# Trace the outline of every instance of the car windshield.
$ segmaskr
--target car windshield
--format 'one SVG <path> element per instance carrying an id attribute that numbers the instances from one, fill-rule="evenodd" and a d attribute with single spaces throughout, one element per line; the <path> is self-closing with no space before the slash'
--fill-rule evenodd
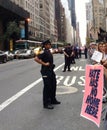
<path id="1" fill-rule="evenodd" d="M 28 51 L 26 50 L 20 50 L 17 52 L 22 53 L 26 53 Z"/>
<path id="2" fill-rule="evenodd" d="M 15 50 L 24 49 L 28 49 L 29 47 L 27 42 L 21 43 L 23 42 L 18 42 L 20 43 L 15 43 Z"/>

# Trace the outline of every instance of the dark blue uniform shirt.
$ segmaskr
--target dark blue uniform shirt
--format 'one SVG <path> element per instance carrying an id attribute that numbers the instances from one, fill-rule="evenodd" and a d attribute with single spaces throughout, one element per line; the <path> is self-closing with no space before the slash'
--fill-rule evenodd
<path id="1" fill-rule="evenodd" d="M 44 53 L 39 54 L 38 57 L 40 59 L 44 62 L 46 63 L 47 62 L 51 63 L 50 64 L 50 66 L 44 66 L 43 64 L 41 69 L 43 70 L 46 69 L 44 70 L 51 68 L 53 65 L 53 56 L 49 49 L 46 49 L 42 52 Z"/>

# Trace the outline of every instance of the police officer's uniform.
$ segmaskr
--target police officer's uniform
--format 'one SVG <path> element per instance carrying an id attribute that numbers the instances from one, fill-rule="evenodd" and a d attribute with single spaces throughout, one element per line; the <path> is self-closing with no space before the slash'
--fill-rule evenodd
<path id="1" fill-rule="evenodd" d="M 61 103 L 57 101 L 56 98 L 56 76 L 53 70 L 55 66 L 53 63 L 53 56 L 49 49 L 44 49 L 42 53 L 38 55 L 38 58 L 42 60 L 42 61 L 46 63 L 49 62 L 49 64 L 51 65 L 47 66 L 42 65 L 41 68 L 41 72 L 43 80 L 44 85 L 43 92 L 43 103 L 44 109 L 46 106 L 46 108 L 51 104 L 59 104 Z M 43 45 L 47 44 L 45 43 L 50 43 L 50 41 L 46 41 L 42 43 L 44 44 Z"/>
<path id="2" fill-rule="evenodd" d="M 68 67 L 68 71 L 70 71 L 71 58 L 72 50 L 70 46 L 68 48 L 67 46 L 64 50 L 64 52 L 69 56 L 68 58 L 65 54 L 65 63 L 63 72 L 65 72 Z"/>

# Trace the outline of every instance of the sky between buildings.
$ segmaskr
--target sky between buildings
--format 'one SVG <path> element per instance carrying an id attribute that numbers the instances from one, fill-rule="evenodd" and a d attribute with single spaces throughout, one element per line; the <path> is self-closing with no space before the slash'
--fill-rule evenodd
<path id="1" fill-rule="evenodd" d="M 75 4 L 76 8 L 75 6 L 76 16 L 77 22 L 79 22 L 80 29 L 79 27 L 80 31 L 80 36 L 82 45 L 85 45 L 86 43 L 86 12 L 85 3 L 90 1 L 88 0 L 75 0 Z M 68 10 L 68 4 L 67 0 L 61 0 L 62 4 L 65 9 L 66 13 L 66 16 L 69 17 L 70 20 L 70 12 Z"/>

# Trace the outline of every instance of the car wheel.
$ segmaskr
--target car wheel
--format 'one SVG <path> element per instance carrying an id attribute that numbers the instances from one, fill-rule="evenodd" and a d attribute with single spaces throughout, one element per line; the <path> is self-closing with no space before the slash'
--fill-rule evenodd
<path id="1" fill-rule="evenodd" d="M 3 63 L 6 63 L 7 61 L 7 59 L 5 57 L 3 60 Z"/>

